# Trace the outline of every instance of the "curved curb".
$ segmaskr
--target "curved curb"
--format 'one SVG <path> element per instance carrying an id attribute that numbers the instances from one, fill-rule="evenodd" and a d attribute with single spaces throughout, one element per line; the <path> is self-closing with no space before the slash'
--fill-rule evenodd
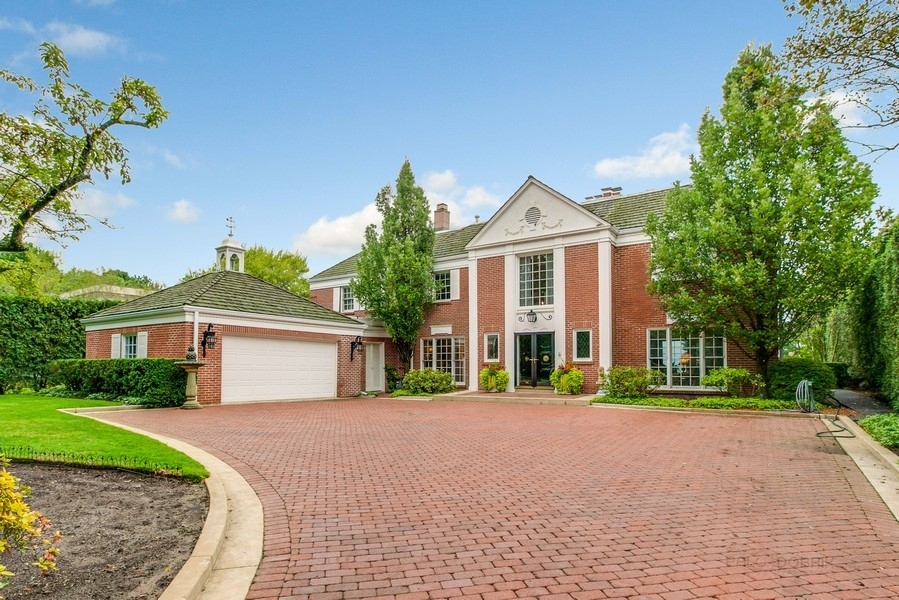
<path id="1" fill-rule="evenodd" d="M 637 405 L 606 403 L 590 403 L 590 407 L 608 408 L 626 410 L 650 410 L 668 412 L 702 414 L 725 416 L 735 416 L 803 418 L 821 418 L 820 414 L 811 413 L 783 411 L 772 411 L 737 409 L 723 409 L 680 407 L 671 407 L 644 405 Z"/>
<path id="2" fill-rule="evenodd" d="M 210 475 L 205 481 L 209 496 L 209 508 L 203 528 L 192 553 L 173 580 L 158 600 L 242 600 L 246 597 L 262 558 L 263 544 L 263 514 L 262 505 L 252 488 L 240 474 L 226 463 L 209 453 L 185 442 L 129 426 L 105 420 L 82 410 L 78 415 L 90 418 L 155 439 L 197 460 L 209 471 Z"/>
<path id="3" fill-rule="evenodd" d="M 899 520 L 899 465 L 897 461 L 899 457 L 878 443 L 866 432 L 850 418 L 841 415 L 839 419 L 841 424 L 856 437 L 846 437 L 834 436 L 846 454 L 853 460 L 896 519 Z M 830 431 L 834 430 L 826 423 L 831 419 L 821 418 Z"/>

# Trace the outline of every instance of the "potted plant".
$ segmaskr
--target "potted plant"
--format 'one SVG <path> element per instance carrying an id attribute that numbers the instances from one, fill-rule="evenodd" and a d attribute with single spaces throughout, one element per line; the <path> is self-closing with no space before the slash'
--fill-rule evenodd
<path id="1" fill-rule="evenodd" d="M 489 392 L 497 392 L 506 390 L 510 379 L 509 373 L 500 364 L 488 364 L 479 372 L 479 382 L 482 388 Z"/>
<path id="2" fill-rule="evenodd" d="M 557 394 L 580 394 L 584 383 L 584 376 L 582 372 L 571 363 L 569 362 L 558 366 L 550 375 L 550 382 L 553 386 Z"/>

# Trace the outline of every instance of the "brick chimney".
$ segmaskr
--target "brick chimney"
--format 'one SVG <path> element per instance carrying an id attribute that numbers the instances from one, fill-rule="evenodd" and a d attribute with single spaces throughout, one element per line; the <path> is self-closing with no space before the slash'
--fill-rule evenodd
<path id="1" fill-rule="evenodd" d="M 619 196 L 621 195 L 622 187 L 605 187 L 601 189 L 603 198 L 607 198 Z"/>
<path id="2" fill-rule="evenodd" d="M 450 229 L 450 213 L 445 203 L 438 203 L 434 215 L 434 227 L 435 231 L 444 231 Z"/>

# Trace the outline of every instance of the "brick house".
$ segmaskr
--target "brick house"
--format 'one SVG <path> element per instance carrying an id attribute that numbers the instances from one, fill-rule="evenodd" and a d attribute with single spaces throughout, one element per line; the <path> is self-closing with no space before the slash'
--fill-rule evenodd
<path id="1" fill-rule="evenodd" d="M 608 188 L 581 203 L 574 202 L 531 176 L 488 221 L 450 230 L 447 206 L 438 204 L 433 223 L 437 231 L 434 253 L 435 301 L 418 336 L 411 367 L 451 371 L 458 386 L 472 390 L 478 389 L 477 373 L 488 363 L 503 364 L 511 373 L 510 389 L 548 385 L 549 373 L 560 363 L 571 361 L 585 373 L 585 392 L 595 392 L 599 369 L 618 365 L 645 366 L 664 372 L 668 391 L 700 391 L 700 377 L 710 370 L 724 366 L 753 368 L 749 360 L 730 343 L 717 335 L 679 335 L 655 300 L 647 293 L 650 240 L 643 230 L 648 214 L 662 212 L 667 189 L 623 196 L 618 188 Z M 349 283 L 355 274 L 356 254 L 310 278 L 312 302 L 366 323 L 363 389 L 384 389 L 383 365 L 399 365 L 398 357 L 383 327 L 370 319 L 353 296 Z"/>
<path id="2" fill-rule="evenodd" d="M 358 396 L 362 382 L 361 337 L 367 327 L 350 316 L 335 312 L 243 272 L 243 246 L 229 236 L 216 251 L 220 270 L 104 310 L 85 318 L 87 358 L 184 358 L 189 346 L 193 346 L 206 364 L 198 372 L 198 399 L 201 404 Z M 202 343 L 211 336 L 206 333 L 214 333 L 215 344 Z"/>

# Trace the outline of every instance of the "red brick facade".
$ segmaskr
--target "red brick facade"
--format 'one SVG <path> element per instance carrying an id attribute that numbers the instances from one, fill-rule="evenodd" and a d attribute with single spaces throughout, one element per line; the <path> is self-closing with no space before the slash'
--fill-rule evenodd
<path id="1" fill-rule="evenodd" d="M 667 323 L 665 314 L 656 300 L 651 297 L 646 290 L 649 280 L 648 268 L 649 256 L 649 244 L 637 245 L 613 248 L 612 257 L 612 297 L 613 349 L 614 365 L 647 366 L 647 328 L 665 327 Z"/>
<path id="2" fill-rule="evenodd" d="M 506 368 L 510 373 L 514 373 L 514 365 L 507 365 L 503 363 L 506 349 L 504 344 L 513 342 L 507 340 L 505 325 L 505 305 L 503 297 L 505 274 L 505 266 L 504 257 L 498 256 L 478 260 L 477 274 L 478 282 L 477 312 L 478 324 L 477 329 L 478 339 L 473 342 L 478 358 L 477 364 L 479 369 L 487 363 L 484 354 L 484 336 L 488 333 L 495 333 L 499 334 L 500 345 L 499 349 L 500 365 Z"/>
<path id="3" fill-rule="evenodd" d="M 584 392 L 595 394 L 597 387 L 599 344 L 599 261 L 597 243 L 565 247 L 565 311 L 566 315 L 565 332 L 565 340 L 558 345 L 564 349 L 564 355 L 567 360 L 574 360 L 573 338 L 575 330 L 591 330 L 592 352 L 590 361 L 574 361 L 576 365 L 584 374 Z"/>

